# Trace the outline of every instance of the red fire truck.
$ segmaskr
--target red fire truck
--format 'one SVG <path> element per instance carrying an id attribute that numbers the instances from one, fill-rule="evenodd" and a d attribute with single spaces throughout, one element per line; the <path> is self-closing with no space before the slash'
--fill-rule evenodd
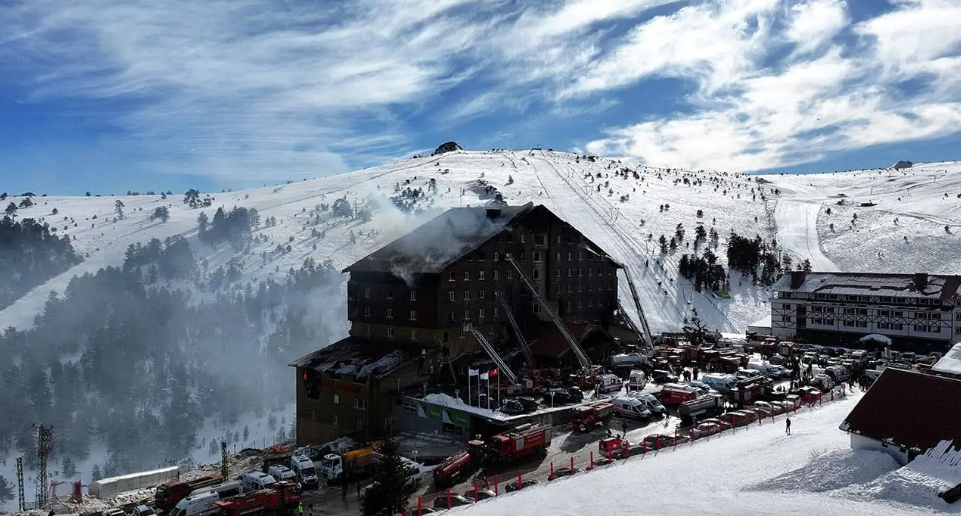
<path id="1" fill-rule="evenodd" d="M 237 496 L 216 502 L 221 516 L 269 516 L 288 515 L 293 513 L 300 503 L 301 499 L 300 490 L 296 483 L 289 481 L 281 481 L 273 484 L 267 489 Z"/>
<path id="2" fill-rule="evenodd" d="M 434 469 L 434 479 L 436 484 L 441 487 L 451 485 L 458 476 L 464 474 L 475 466 L 490 463 L 508 463 L 533 455 L 546 456 L 548 448 L 551 442 L 551 428 L 547 425 L 538 425 L 527 423 L 507 432 L 493 436 L 485 442 L 480 440 L 469 441 L 469 451 L 462 451 L 448 458 Z"/>
<path id="3" fill-rule="evenodd" d="M 610 422 L 614 414 L 614 405 L 608 402 L 599 401 L 587 405 L 576 407 L 572 409 L 572 426 L 575 431 L 585 432 L 596 426 L 606 427 Z"/>
<path id="4" fill-rule="evenodd" d="M 155 506 L 162 511 L 168 511 L 174 508 L 179 501 L 186 497 L 195 490 L 205 487 L 213 486 L 222 482 L 222 477 L 218 475 L 210 475 L 187 481 L 183 481 L 177 480 L 164 483 L 158 486 L 155 493 Z"/>

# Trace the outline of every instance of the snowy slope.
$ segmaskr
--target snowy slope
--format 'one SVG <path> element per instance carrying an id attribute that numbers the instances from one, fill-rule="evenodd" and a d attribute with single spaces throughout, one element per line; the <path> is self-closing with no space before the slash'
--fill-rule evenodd
<path id="1" fill-rule="evenodd" d="M 290 267 L 298 267 L 308 257 L 331 260 L 342 268 L 416 226 L 425 218 L 397 213 L 383 197 L 393 194 L 395 186 L 426 189 L 430 178 L 437 180 L 437 192 L 418 203 L 438 209 L 484 203 L 482 180 L 496 187 L 510 204 L 543 203 L 586 234 L 622 263 L 636 286 L 652 331 L 676 330 L 684 318 L 696 314 L 710 326 L 737 333 L 768 312 L 768 292 L 732 275 L 731 300 L 694 291 L 690 283 L 677 277 L 677 262 L 686 247 L 662 256 L 656 242 L 660 234 L 670 237 L 681 222 L 690 242 L 697 224 L 715 228 L 722 238 L 716 252 L 724 263 L 725 241 L 730 232 L 778 240 L 796 262 L 810 258 L 816 269 L 948 273 L 961 267 L 958 238 L 961 231 L 961 162 L 924 164 L 902 171 L 865 171 L 829 174 L 760 176 L 755 176 L 701 171 L 691 172 L 640 167 L 623 177 L 615 173 L 624 165 L 601 157 L 593 161 L 566 152 L 527 151 L 463 152 L 413 159 L 334 176 L 243 191 L 216 193 L 213 207 L 204 210 L 210 217 L 218 206 L 258 208 L 262 219 L 277 217 L 277 226 L 256 229 L 257 241 L 245 259 L 228 246 L 209 247 L 196 240 L 196 217 L 202 209 L 191 209 L 181 203 L 181 196 L 63 197 L 36 198 L 37 206 L 19 211 L 18 216 L 44 220 L 71 237 L 84 262 L 34 290 L 0 313 L 0 327 L 29 327 L 51 291 L 61 291 L 72 276 L 108 265 L 120 265 L 127 245 L 180 234 L 188 238 L 198 259 L 206 259 L 210 270 L 233 259 L 243 259 L 243 281 L 282 277 Z M 353 202 L 372 196 L 383 201 L 370 222 L 335 220 L 327 212 L 315 227 L 316 206 L 345 196 Z M 161 204 L 170 206 L 169 222 L 149 221 L 149 215 Z M 636 309 L 626 284 L 620 290 L 621 303 L 634 318 Z M 115 200 L 122 199 L 126 218 L 113 222 Z M 277 245 L 291 244 L 292 253 L 272 254 Z M 324 238 L 310 237 L 313 228 L 327 232 Z M 835 204 L 844 192 L 846 206 Z M 266 263 L 258 257 L 264 252 L 271 254 Z M 871 199 L 873 207 L 856 206 Z M 756 194 L 763 187 L 766 201 Z"/>
<path id="2" fill-rule="evenodd" d="M 624 516 L 640 514 L 677 515 L 740 515 L 745 516 L 792 515 L 899 516 L 961 511 L 961 506 L 949 506 L 936 497 L 936 491 L 919 484 L 906 496 L 899 496 L 902 492 L 888 490 L 885 495 L 866 496 L 878 491 L 876 484 L 896 474 L 897 462 L 880 452 L 850 450 L 848 436 L 836 427 L 857 401 L 853 397 L 792 417 L 793 435 L 787 437 L 781 424 L 764 425 L 714 439 L 679 446 L 677 451 L 666 451 L 622 462 L 585 474 L 580 474 L 481 503 L 476 506 L 452 509 L 451 514 L 461 513 L 473 516 L 529 515 L 578 516 L 600 512 L 606 516 Z M 915 485 L 901 473 L 901 488 L 906 489 Z"/>

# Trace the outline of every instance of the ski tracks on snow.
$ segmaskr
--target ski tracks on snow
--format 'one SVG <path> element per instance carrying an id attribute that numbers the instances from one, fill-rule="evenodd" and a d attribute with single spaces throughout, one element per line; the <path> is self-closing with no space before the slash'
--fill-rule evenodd
<path id="1" fill-rule="evenodd" d="M 839 271 L 839 267 L 821 251 L 817 227 L 817 218 L 821 208 L 821 203 L 809 202 L 779 198 L 775 204 L 774 216 L 777 238 L 780 246 L 794 253 L 800 257 L 809 259 L 814 270 L 825 272 L 834 272 Z"/>

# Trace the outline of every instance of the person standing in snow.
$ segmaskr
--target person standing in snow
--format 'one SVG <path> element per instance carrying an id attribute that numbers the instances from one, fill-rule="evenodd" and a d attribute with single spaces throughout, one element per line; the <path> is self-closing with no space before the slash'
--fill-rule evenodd
<path id="1" fill-rule="evenodd" d="M 626 422 L 622 422 L 622 433 L 624 437 L 625 439 L 626 437 L 627 430 L 627 426 Z"/>
<path id="2" fill-rule="evenodd" d="M 787 435 L 791 435 L 791 422 L 790 418 L 787 418 L 786 421 L 786 433 Z"/>

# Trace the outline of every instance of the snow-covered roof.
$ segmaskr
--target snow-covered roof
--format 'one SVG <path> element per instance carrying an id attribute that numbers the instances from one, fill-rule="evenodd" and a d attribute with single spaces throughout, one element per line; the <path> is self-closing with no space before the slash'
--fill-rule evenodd
<path id="1" fill-rule="evenodd" d="M 915 274 L 836 273 L 821 273 L 813 272 L 805 274 L 803 283 L 795 289 L 791 287 L 792 277 L 790 273 L 784 275 L 773 285 L 772 290 L 780 292 L 796 292 L 822 294 L 878 296 L 897 298 L 922 298 L 948 300 L 954 300 L 961 297 L 961 276 L 949 275 L 925 275 L 926 280 L 922 288 L 918 288 Z"/>
<path id="2" fill-rule="evenodd" d="M 407 348 L 401 343 L 394 341 L 376 341 L 352 337 L 348 337 L 337 342 L 298 359 L 290 363 L 291 367 L 307 368 L 336 375 L 354 375 L 357 380 L 374 379 L 384 377 L 417 356 L 416 350 Z"/>
<path id="3" fill-rule="evenodd" d="M 953 346 L 931 369 L 935 372 L 957 376 L 961 376 L 961 342 Z"/>

